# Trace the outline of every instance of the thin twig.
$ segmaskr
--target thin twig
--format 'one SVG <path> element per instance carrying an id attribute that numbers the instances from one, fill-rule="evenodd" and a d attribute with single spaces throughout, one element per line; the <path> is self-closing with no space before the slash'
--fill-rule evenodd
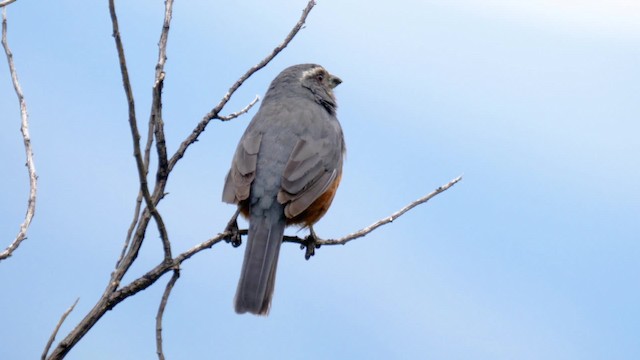
<path id="1" fill-rule="evenodd" d="M 133 233 L 140 218 L 141 208 L 143 197 L 142 191 L 139 191 L 136 199 L 133 219 L 128 229 L 124 244 L 119 257 L 114 268 L 119 268 L 129 248 Z M 144 159 L 145 177 L 148 176 L 148 172 L 150 161 L 150 153 L 154 138 L 153 135 L 154 130 L 153 119 L 150 118 L 148 126 L 147 142 L 145 146 L 144 155 Z"/>
<path id="2" fill-rule="evenodd" d="M 167 153 L 164 132 L 164 125 L 162 115 L 162 91 L 165 77 L 164 66 L 167 60 L 166 51 L 172 13 L 173 0 L 165 0 L 165 16 L 158 46 L 158 59 L 155 70 L 155 79 L 152 94 L 151 122 L 154 126 L 154 133 L 156 137 L 156 146 L 158 154 L 158 178 L 167 178 Z"/>
<path id="3" fill-rule="evenodd" d="M 317 241 L 317 245 L 342 245 L 348 242 L 366 235 L 379 227 L 392 222 L 396 219 L 415 207 L 428 201 L 439 194 L 445 191 L 457 183 L 462 179 L 461 175 L 446 184 L 436 189 L 427 195 L 412 202 L 393 214 L 374 223 L 358 231 L 338 239 L 321 240 Z"/>
<path id="4" fill-rule="evenodd" d="M 238 111 L 225 116 L 221 115 L 217 117 L 223 121 L 228 121 L 236 118 L 248 112 L 260 99 L 258 95 L 256 95 L 256 97 L 244 108 Z"/>
<path id="5" fill-rule="evenodd" d="M 0 2 L 0 7 L 4 7 L 16 1 L 17 0 L 7 0 Z"/>
<path id="6" fill-rule="evenodd" d="M 143 196 L 140 190 L 136 199 L 136 203 L 134 211 L 134 216 L 132 221 L 127 231 L 127 234 L 119 257 L 116 263 L 115 268 L 119 268 L 129 248 L 133 233 L 140 218 L 141 206 Z"/>
<path id="7" fill-rule="evenodd" d="M 158 158 L 158 166 L 156 176 L 156 187 L 162 186 L 168 180 L 168 160 L 162 113 L 162 92 L 165 76 L 164 68 L 167 58 L 166 51 L 173 8 L 173 0 L 165 0 L 165 14 L 158 47 L 158 61 L 156 66 L 155 79 L 152 94 L 152 99 L 151 118 L 150 123 L 153 128 L 156 141 L 156 147 Z M 162 220 L 158 224 L 158 228 L 163 245 L 165 260 L 169 260 L 172 258 L 171 247 L 167 231 Z M 158 218 L 161 219 L 158 213 Z"/>
<path id="8" fill-rule="evenodd" d="M 271 53 L 256 65 L 250 69 L 234 83 L 218 104 L 208 113 L 204 117 L 197 125 L 189 136 L 183 141 L 178 149 L 169 161 L 168 170 L 170 172 L 178 161 L 182 158 L 190 145 L 197 141 L 198 137 L 206 128 L 210 120 L 217 118 L 222 120 L 219 114 L 235 92 L 240 86 L 256 72 L 264 67 L 279 53 L 288 45 L 302 28 L 310 12 L 315 5 L 315 0 L 310 0 L 302 13 L 301 17 L 282 43 L 275 48 Z"/>
<path id="9" fill-rule="evenodd" d="M 37 178 L 30 138 L 27 106 L 18 77 L 13 59 L 13 55 L 9 47 L 7 39 L 7 26 L 6 7 L 2 7 L 2 37 L 1 42 L 5 52 L 14 89 L 18 99 L 20 107 L 21 119 L 21 130 L 26 156 L 26 166 L 28 170 L 29 182 L 30 187 L 26 214 L 23 222 L 17 235 L 13 241 L 4 251 L 0 252 L 0 260 L 10 257 L 15 250 L 19 247 L 22 241 L 26 239 L 28 229 L 35 214 L 37 194 Z M 8 5 L 12 1 L 3 3 L 2 6 Z"/>
<path id="10" fill-rule="evenodd" d="M 300 244 L 302 248 L 313 245 L 317 247 L 324 245 L 343 245 L 358 238 L 363 237 L 370 233 L 379 227 L 392 222 L 413 208 L 428 201 L 439 194 L 447 190 L 461 180 L 463 176 L 459 176 L 446 184 L 439 187 L 430 193 L 410 203 L 398 211 L 387 217 L 379 220 L 376 222 L 358 231 L 337 239 L 320 239 L 314 238 L 312 243 L 310 245 L 310 236 L 303 238 L 296 236 L 283 236 L 283 242 L 288 242 Z M 314 254 L 313 250 L 306 249 L 308 250 L 304 257 L 307 259 Z M 245 235 L 249 232 L 246 230 L 241 230 L 237 233 L 241 235 Z"/>
<path id="11" fill-rule="evenodd" d="M 156 345 L 157 353 L 159 360 L 164 360 L 165 358 L 163 350 L 162 327 L 162 321 L 164 313 L 165 308 L 168 301 L 169 296 L 176 282 L 180 276 L 180 268 L 175 268 L 173 274 L 171 278 L 167 284 L 160 303 L 157 314 L 156 319 Z"/>
<path id="12" fill-rule="evenodd" d="M 133 219 L 128 229 L 124 244 L 122 250 L 115 267 L 119 267 L 129 247 L 133 233 L 140 217 L 141 207 L 143 196 L 141 191 L 139 191 L 135 204 L 134 215 Z M 147 140 L 144 151 L 144 155 L 143 162 L 144 160 L 145 177 L 147 177 L 150 163 L 150 153 L 154 138 L 154 121 L 153 117 L 150 117 L 148 127 Z"/>
<path id="13" fill-rule="evenodd" d="M 71 307 L 66 310 L 61 317 L 50 337 L 47 343 L 41 356 L 41 360 L 45 360 L 50 349 L 61 326 L 67 317 L 73 310 L 77 304 L 79 300 L 79 298 L 77 298 L 71 306 Z"/>

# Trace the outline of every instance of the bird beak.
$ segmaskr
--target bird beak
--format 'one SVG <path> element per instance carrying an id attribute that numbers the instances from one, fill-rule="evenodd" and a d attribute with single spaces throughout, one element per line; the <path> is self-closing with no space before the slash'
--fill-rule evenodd
<path id="1" fill-rule="evenodd" d="M 342 83 L 342 81 L 339 77 L 331 75 L 330 84 L 331 88 L 335 88 L 337 86 Z"/>

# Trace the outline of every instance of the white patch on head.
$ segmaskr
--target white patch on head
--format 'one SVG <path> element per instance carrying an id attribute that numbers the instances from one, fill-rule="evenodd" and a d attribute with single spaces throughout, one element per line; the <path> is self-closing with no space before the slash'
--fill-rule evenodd
<path id="1" fill-rule="evenodd" d="M 313 77 L 317 75 L 321 72 L 326 72 L 326 71 L 323 67 L 319 66 L 317 66 L 305 71 L 302 74 L 302 78 L 308 78 Z"/>

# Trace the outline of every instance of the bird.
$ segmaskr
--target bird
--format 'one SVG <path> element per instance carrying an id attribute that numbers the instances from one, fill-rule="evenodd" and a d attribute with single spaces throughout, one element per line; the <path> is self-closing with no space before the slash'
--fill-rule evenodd
<path id="1" fill-rule="evenodd" d="M 269 312 L 274 289 L 277 264 L 285 228 L 291 224 L 310 229 L 311 235 L 315 236 L 312 226 L 326 213 L 333 200 L 342 176 L 342 170 L 346 149 L 342 128 L 336 116 L 337 104 L 333 89 L 343 81 L 318 64 L 299 64 L 284 69 L 270 84 L 259 109 L 247 127 L 238 144 L 224 185 L 222 197 L 223 202 L 238 205 L 238 210 L 249 222 L 248 236 L 243 263 L 234 301 L 235 310 L 238 314 L 249 313 L 266 316 Z"/>

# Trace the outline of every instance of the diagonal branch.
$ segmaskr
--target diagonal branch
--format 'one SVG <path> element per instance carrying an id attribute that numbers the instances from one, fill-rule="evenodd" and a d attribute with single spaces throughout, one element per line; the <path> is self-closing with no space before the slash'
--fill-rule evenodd
<path id="1" fill-rule="evenodd" d="M 154 133 L 156 137 L 156 146 L 158 154 L 158 162 L 159 160 L 157 179 L 164 179 L 168 176 L 167 169 L 168 162 L 162 115 L 162 92 L 165 75 L 164 68 L 167 59 L 166 52 L 168 37 L 172 15 L 173 0 L 165 0 L 165 14 L 160 39 L 158 45 L 158 59 L 155 70 L 155 80 L 152 95 L 152 103 L 151 116 L 155 128 Z"/>
<path id="2" fill-rule="evenodd" d="M 165 360 L 163 349 L 162 330 L 162 321 L 167 302 L 170 294 L 176 282 L 180 276 L 180 268 L 175 268 L 173 274 L 171 278 L 167 284 L 160 303 L 156 317 L 156 345 L 157 353 L 159 360 Z"/>
<path id="3" fill-rule="evenodd" d="M 412 209 L 421 204 L 425 203 L 434 197 L 450 188 L 461 180 L 463 176 L 459 176 L 446 184 L 439 187 L 430 193 L 410 203 L 398 211 L 385 218 L 381 219 L 374 223 L 362 229 L 338 239 L 321 239 L 316 236 L 312 228 L 310 228 L 310 235 L 304 238 L 293 236 L 283 236 L 283 242 L 289 242 L 301 244 L 301 249 L 306 249 L 305 254 L 305 259 L 309 259 L 310 257 L 315 255 L 315 249 L 319 248 L 323 245 L 343 245 L 351 241 L 365 236 L 376 229 L 393 221 Z"/>
<path id="4" fill-rule="evenodd" d="M 124 244 L 120 255 L 115 267 L 118 269 L 126 254 L 134 232 L 140 218 L 143 196 L 140 190 L 135 203 L 134 216 L 128 229 Z M 148 128 L 147 140 L 144 151 L 144 158 L 143 158 L 145 170 L 145 177 L 148 176 L 148 172 L 150 161 L 150 155 L 154 137 L 154 122 L 153 117 L 150 117 Z"/>
<path id="5" fill-rule="evenodd" d="M 41 360 L 45 360 L 48 353 L 62 324 L 63 324 L 67 317 L 73 310 L 77 304 L 79 300 L 79 298 L 77 298 L 74 302 L 63 314 L 59 320 L 47 343 L 41 356 Z"/>
<path id="6" fill-rule="evenodd" d="M 27 106 L 18 77 L 13 58 L 13 54 L 9 47 L 7 39 L 7 26 L 6 7 L 2 7 L 2 35 L 1 42 L 5 52 L 15 92 L 19 101 L 21 117 L 21 130 L 26 156 L 26 166 L 28 170 L 29 182 L 29 192 L 27 208 L 25 218 L 16 237 L 13 241 L 4 251 L 0 252 L 0 261 L 11 256 L 14 251 L 19 247 L 22 241 L 26 239 L 27 232 L 35 213 L 37 193 L 37 178 L 30 138 Z M 0 3 L 0 6 L 5 6 L 13 1 Z"/>
<path id="7" fill-rule="evenodd" d="M 340 238 L 336 239 L 320 240 L 316 242 L 316 245 L 343 245 L 350 241 L 363 237 L 379 227 L 390 223 L 418 205 L 425 203 L 434 197 L 450 188 L 461 180 L 463 176 L 459 176 L 444 185 L 439 187 L 430 193 L 410 203 L 398 211 L 389 216 L 378 221 L 360 230 Z"/>
<path id="8" fill-rule="evenodd" d="M 218 118 L 223 121 L 228 121 L 236 118 L 248 112 L 260 99 L 258 95 L 256 95 L 256 97 L 244 108 L 238 111 L 225 116 L 219 115 Z"/>
<path id="9" fill-rule="evenodd" d="M 152 105 L 149 125 L 153 128 L 156 142 L 156 147 L 158 158 L 158 166 L 156 174 L 156 190 L 160 188 L 164 188 L 169 175 L 168 168 L 168 160 L 162 113 L 162 93 L 165 76 L 164 68 L 167 58 L 166 51 L 173 8 L 173 0 L 165 0 L 165 14 L 159 42 L 158 59 L 155 70 L 155 79 L 152 94 Z M 169 260 L 172 258 L 171 247 L 167 231 L 163 223 L 159 221 L 158 226 L 164 250 L 165 260 Z M 161 220 L 159 213 L 153 217 Z M 154 193 L 154 202 L 157 196 Z M 153 207 L 149 207 L 153 211 Z"/>
<path id="10" fill-rule="evenodd" d="M 192 132 L 181 144 L 176 152 L 169 161 L 168 168 L 170 172 L 176 164 L 184 155 L 190 145 L 197 141 L 198 137 L 206 128 L 211 119 L 221 119 L 219 114 L 235 92 L 240 86 L 256 72 L 264 67 L 288 45 L 302 28 L 310 12 L 315 5 L 315 0 L 310 0 L 302 13 L 301 17 L 282 43 L 275 48 L 271 53 L 256 65 L 251 68 L 235 82 L 217 105 L 208 113 L 204 117 L 197 125 Z"/>

